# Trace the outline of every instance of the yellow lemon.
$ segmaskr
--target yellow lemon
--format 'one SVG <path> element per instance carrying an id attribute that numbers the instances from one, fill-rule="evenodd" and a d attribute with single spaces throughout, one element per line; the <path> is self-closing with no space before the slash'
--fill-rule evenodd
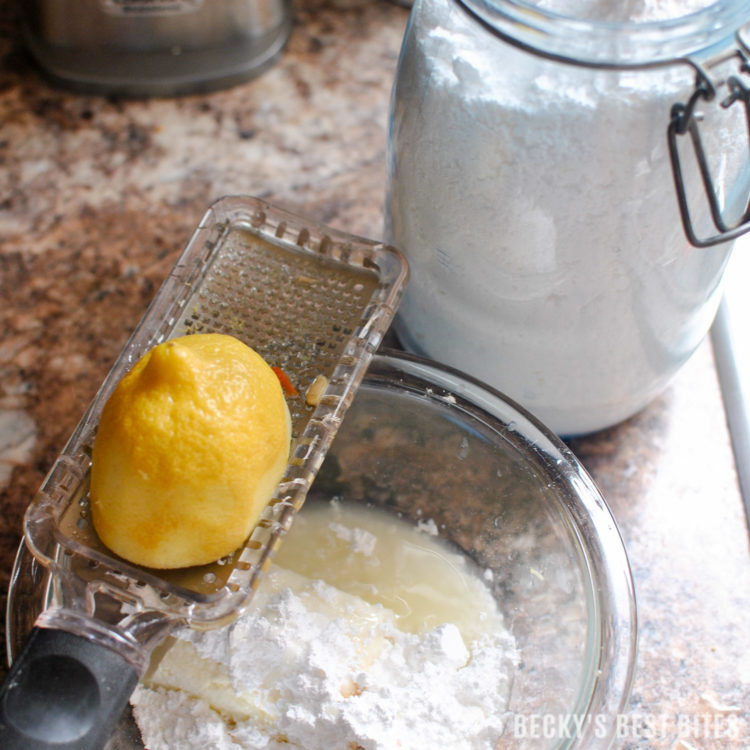
<path id="1" fill-rule="evenodd" d="M 212 562 L 236 550 L 250 534 L 282 477 L 289 457 L 291 427 L 288 407 L 277 375 L 259 354 L 234 337 L 221 334 L 195 334 L 169 340 L 148 351 L 122 379 L 104 406 L 93 450 L 90 487 L 92 522 L 100 538 L 113 552 L 132 562 L 153 568 L 176 568 Z"/>

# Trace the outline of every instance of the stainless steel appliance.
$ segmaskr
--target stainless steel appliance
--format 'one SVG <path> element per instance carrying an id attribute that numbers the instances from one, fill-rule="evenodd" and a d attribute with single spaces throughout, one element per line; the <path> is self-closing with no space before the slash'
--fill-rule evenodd
<path id="1" fill-rule="evenodd" d="M 100 93 L 138 96 L 183 94 L 230 86 L 257 74 L 275 60 L 285 45 L 292 26 L 292 0 L 22 0 L 20 7 L 26 41 L 33 57 L 52 80 L 72 88 Z"/>

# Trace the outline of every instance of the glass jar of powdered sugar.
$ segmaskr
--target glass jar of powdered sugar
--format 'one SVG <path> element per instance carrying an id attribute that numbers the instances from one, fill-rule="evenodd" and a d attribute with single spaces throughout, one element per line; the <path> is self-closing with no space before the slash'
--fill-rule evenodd
<path id="1" fill-rule="evenodd" d="M 750 1 L 632 0 L 628 2 L 556 0 L 416 0 L 405 36 L 393 93 L 389 138 L 386 237 L 408 256 L 413 274 L 396 320 L 396 332 L 406 347 L 475 375 L 521 403 L 561 435 L 581 434 L 614 424 L 637 412 L 662 391 L 706 335 L 718 306 L 722 276 L 735 237 L 747 230 L 750 172 L 748 154 L 748 75 L 743 24 L 750 19 Z"/>

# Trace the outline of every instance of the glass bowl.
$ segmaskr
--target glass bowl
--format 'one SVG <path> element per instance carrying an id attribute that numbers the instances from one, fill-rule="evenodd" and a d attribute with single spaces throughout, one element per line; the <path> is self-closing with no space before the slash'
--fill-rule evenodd
<path id="1" fill-rule="evenodd" d="M 530 748 L 545 750 L 609 748 L 616 734 L 617 718 L 628 700 L 636 652 L 636 617 L 634 593 L 627 556 L 613 517 L 597 487 L 569 449 L 543 425 L 498 392 L 457 371 L 408 354 L 386 350 L 375 356 L 314 484 L 310 495 L 380 506 L 414 523 L 433 518 L 441 537 L 459 548 L 484 570 L 517 646 L 519 661 L 513 677 L 505 731 L 497 746 L 498 750 Z M 19 650 L 36 616 L 51 596 L 48 575 L 21 545 L 13 572 L 7 610 L 8 658 Z M 123 716 L 106 750 L 134 750 L 144 748 L 131 715 Z"/>

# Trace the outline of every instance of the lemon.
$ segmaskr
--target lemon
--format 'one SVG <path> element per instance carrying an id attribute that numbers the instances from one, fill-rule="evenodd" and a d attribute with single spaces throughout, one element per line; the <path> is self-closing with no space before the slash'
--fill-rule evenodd
<path id="1" fill-rule="evenodd" d="M 277 375 L 258 353 L 232 336 L 220 334 L 194 334 L 169 340 L 148 351 L 120 381 L 103 408 L 93 449 L 90 488 L 92 522 L 102 542 L 122 558 L 144 566 L 167 569 L 209 563 L 233 552 L 250 534 L 283 475 L 289 456 L 291 427 L 288 407 Z"/>

